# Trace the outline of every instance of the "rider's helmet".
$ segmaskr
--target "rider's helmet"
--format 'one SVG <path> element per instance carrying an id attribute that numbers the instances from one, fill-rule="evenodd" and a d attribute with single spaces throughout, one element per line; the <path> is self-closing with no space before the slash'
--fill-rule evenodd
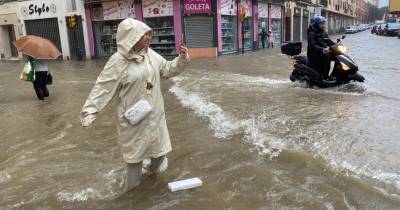
<path id="1" fill-rule="evenodd" d="M 313 20 L 313 25 L 317 27 L 321 24 L 326 22 L 326 18 L 322 16 L 315 16 Z"/>

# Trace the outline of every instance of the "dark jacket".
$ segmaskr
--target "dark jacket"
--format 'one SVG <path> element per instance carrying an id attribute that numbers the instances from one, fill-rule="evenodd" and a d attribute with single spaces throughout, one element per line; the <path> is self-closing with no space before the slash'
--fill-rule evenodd
<path id="1" fill-rule="evenodd" d="M 265 43 L 266 41 L 267 32 L 263 30 L 262 31 L 262 32 L 258 34 L 261 36 L 261 42 Z"/>
<path id="2" fill-rule="evenodd" d="M 328 34 L 320 29 L 315 27 L 316 26 L 311 25 L 308 30 L 307 32 L 308 36 L 308 41 L 307 54 L 309 57 L 312 56 L 319 56 L 323 53 L 323 49 L 330 46 L 334 45 L 336 43 L 329 39 Z"/>

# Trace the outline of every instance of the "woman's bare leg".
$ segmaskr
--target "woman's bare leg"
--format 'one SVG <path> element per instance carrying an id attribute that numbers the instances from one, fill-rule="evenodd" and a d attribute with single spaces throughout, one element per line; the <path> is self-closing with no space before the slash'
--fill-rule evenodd
<path id="1" fill-rule="evenodd" d="M 138 162 L 140 163 L 127 163 L 127 170 L 126 187 L 126 191 L 129 191 L 140 184 L 142 180 L 142 162 Z"/>

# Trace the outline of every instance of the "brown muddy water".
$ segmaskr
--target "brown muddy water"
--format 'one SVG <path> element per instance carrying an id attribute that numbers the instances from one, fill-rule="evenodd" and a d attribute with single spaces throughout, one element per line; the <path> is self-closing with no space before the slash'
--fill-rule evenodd
<path id="1" fill-rule="evenodd" d="M 233 210 L 300 209 L 400 209 L 400 82 L 400 62 L 398 55 L 400 40 L 388 37 L 378 37 L 365 32 L 349 36 L 344 42 L 349 48 L 349 53 L 359 65 L 360 71 L 367 79 L 364 84 L 352 84 L 325 90 L 307 88 L 303 85 L 289 82 L 291 61 L 276 50 L 221 57 L 217 59 L 195 59 L 184 73 L 170 81 L 165 81 L 163 85 L 168 124 L 174 149 L 169 155 L 169 170 L 157 176 L 147 177 L 139 187 L 127 193 L 123 192 L 125 168 L 116 142 L 115 103 L 111 104 L 100 114 L 93 128 L 85 129 L 80 126 L 78 114 L 96 78 L 105 64 L 103 60 L 80 62 L 50 62 L 55 84 L 49 87 L 51 96 L 45 101 L 39 101 L 35 98 L 32 85 L 17 79 L 24 63 L 18 62 L 1 62 L 0 70 L 0 209 L 153 209 L 226 209 Z M 197 189 L 170 193 L 167 188 L 167 182 L 199 176 L 205 184 Z"/>

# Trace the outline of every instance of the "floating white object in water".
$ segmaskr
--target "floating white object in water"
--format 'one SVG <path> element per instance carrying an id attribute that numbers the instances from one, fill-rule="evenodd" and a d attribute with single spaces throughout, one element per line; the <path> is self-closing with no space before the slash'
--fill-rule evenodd
<path id="1" fill-rule="evenodd" d="M 184 190 L 193 188 L 197 187 L 202 186 L 203 183 L 202 182 L 199 178 L 190 178 L 192 179 L 188 179 L 174 182 L 168 183 L 168 187 L 171 192 L 174 192 L 180 190 Z"/>

